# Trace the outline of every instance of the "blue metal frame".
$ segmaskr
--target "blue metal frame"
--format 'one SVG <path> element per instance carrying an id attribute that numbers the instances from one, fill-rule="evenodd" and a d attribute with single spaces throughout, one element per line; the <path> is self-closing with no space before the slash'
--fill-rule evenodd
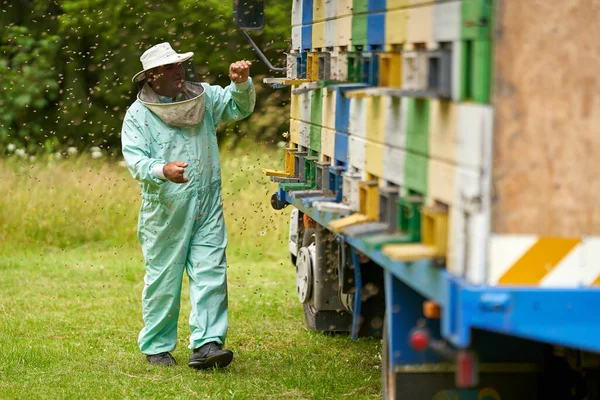
<path id="1" fill-rule="evenodd" d="M 471 344 L 471 329 L 479 329 L 552 344 L 600 353 L 600 318 L 597 313 L 600 308 L 600 289 L 587 287 L 575 288 L 509 287 L 478 286 L 467 283 L 464 279 L 457 277 L 438 267 L 428 260 L 413 262 L 404 262 L 392 261 L 380 251 L 367 248 L 360 238 L 344 236 L 344 241 L 358 251 L 365 254 L 372 260 L 385 269 L 386 279 L 395 278 L 425 298 L 436 301 L 442 309 L 441 335 L 457 347 L 466 348 Z M 300 210 L 321 225 L 327 226 L 329 222 L 338 218 L 336 213 L 321 212 L 314 208 L 305 206 L 300 199 L 294 199 L 286 192 L 280 189 L 277 196 Z"/>
<path id="2" fill-rule="evenodd" d="M 529 287 L 525 288 L 511 287 L 474 286 L 448 273 L 443 273 L 446 284 L 446 305 L 442 318 L 442 334 L 456 346 L 465 347 L 469 345 L 471 340 L 471 330 L 475 328 L 563 346 L 600 353 L 600 319 L 598 312 L 600 308 L 600 289 L 586 287 L 569 289 Z"/>

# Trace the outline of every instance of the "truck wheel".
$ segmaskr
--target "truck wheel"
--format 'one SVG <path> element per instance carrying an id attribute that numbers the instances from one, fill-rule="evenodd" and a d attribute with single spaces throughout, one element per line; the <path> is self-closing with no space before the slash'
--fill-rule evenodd
<path id="1" fill-rule="evenodd" d="M 389 354 L 389 341 L 390 343 L 388 325 L 386 318 L 384 317 L 382 352 L 382 394 L 384 400 L 396 400 L 396 375 L 390 365 L 391 361 Z"/>
<path id="2" fill-rule="evenodd" d="M 303 307 L 306 325 L 311 330 L 318 332 L 343 333 L 348 333 L 351 331 L 352 319 L 352 314 L 345 311 L 327 310 L 317 310 L 309 303 L 303 303 Z M 315 228 L 305 229 L 302 240 L 302 247 L 308 247 L 315 242 Z"/>

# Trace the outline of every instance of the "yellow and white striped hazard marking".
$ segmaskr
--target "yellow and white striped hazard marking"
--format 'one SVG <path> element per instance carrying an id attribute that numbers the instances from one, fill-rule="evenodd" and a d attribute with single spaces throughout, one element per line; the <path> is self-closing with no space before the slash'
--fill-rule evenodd
<path id="1" fill-rule="evenodd" d="M 520 235 L 492 235 L 490 240 L 489 255 L 490 270 L 488 276 L 489 285 L 510 286 L 574 287 L 581 286 L 600 286 L 600 238 L 596 237 L 586 238 L 561 238 Z"/>

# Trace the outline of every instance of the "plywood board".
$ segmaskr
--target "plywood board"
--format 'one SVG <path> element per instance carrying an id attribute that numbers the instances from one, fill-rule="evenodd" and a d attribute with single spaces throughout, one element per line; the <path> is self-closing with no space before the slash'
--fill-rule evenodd
<path id="1" fill-rule="evenodd" d="M 596 21 L 600 11 L 600 1 L 577 2 L 554 0 L 531 0 L 527 1 L 501 1 L 501 8 L 496 11 L 498 22 L 495 37 L 493 102 L 495 106 L 493 173 L 494 196 L 493 201 L 492 232 L 508 234 L 533 234 L 564 237 L 586 234 L 600 235 L 600 133 L 600 116 L 599 107 L 600 79 L 597 72 L 600 59 L 600 24 Z"/>

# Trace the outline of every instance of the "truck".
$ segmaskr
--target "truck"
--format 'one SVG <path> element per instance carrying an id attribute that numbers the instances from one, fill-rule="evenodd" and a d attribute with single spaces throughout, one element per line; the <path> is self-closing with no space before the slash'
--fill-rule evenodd
<path id="1" fill-rule="evenodd" d="M 264 79 L 265 83 L 290 89 L 290 126 L 279 167 L 262 170 L 279 187 L 270 200 L 274 210 L 290 209 L 289 255 L 296 272 L 296 288 L 308 328 L 323 332 L 346 332 L 354 338 L 370 336 L 382 338 L 382 396 L 386 399 L 600 399 L 600 204 L 595 197 L 600 191 L 599 131 L 600 113 L 593 111 L 600 83 L 594 71 L 600 48 L 600 28 L 595 19 L 600 9 L 598 2 L 475 0 L 291 0 L 291 43 L 285 68 L 274 68 L 255 46 L 260 57 L 281 76 Z M 259 30 L 265 25 L 263 0 L 234 0 L 234 20 L 241 32 Z"/>

